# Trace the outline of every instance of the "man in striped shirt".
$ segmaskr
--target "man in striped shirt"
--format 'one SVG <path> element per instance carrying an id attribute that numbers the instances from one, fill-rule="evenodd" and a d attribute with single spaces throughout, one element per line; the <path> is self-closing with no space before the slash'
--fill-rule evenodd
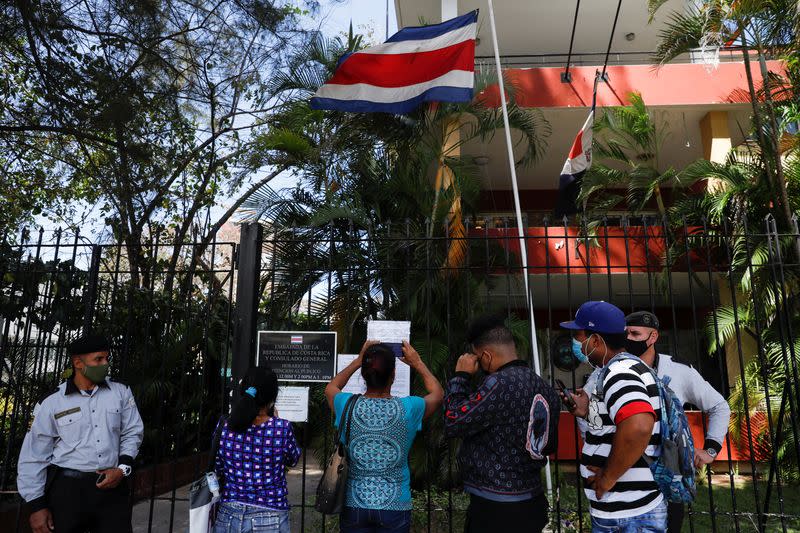
<path id="1" fill-rule="evenodd" d="M 648 532 L 666 532 L 666 502 L 653 478 L 645 456 L 655 457 L 660 454 L 659 420 L 661 415 L 661 406 L 657 386 L 647 366 L 639 360 L 614 358 L 624 352 L 626 337 L 625 315 L 620 309 L 606 302 L 587 302 L 578 309 L 575 320 L 560 325 L 573 333 L 573 355 L 597 368 L 608 365 L 608 372 L 602 383 L 598 382 L 592 390 L 578 390 L 571 395 L 574 405 L 572 413 L 587 420 L 588 428 L 582 452 L 580 470 L 586 486 L 585 493 L 590 502 L 593 531 Z"/>

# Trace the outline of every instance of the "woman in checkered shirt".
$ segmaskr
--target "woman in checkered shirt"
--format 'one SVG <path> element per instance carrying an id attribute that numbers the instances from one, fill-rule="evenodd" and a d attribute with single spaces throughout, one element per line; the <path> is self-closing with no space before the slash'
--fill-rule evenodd
<path id="1" fill-rule="evenodd" d="M 290 533 L 288 496 L 285 468 L 296 465 L 301 453 L 289 421 L 279 418 L 274 407 L 278 391 L 277 376 L 270 368 L 258 367 L 249 370 L 240 384 L 240 399 L 223 425 L 216 457 L 216 468 L 219 479 L 223 482 L 222 498 L 214 528 L 214 533 L 247 533 L 252 531 Z"/>

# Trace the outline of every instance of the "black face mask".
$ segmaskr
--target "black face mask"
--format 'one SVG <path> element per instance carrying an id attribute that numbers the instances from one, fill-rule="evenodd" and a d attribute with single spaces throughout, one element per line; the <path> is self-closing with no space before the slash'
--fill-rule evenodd
<path id="1" fill-rule="evenodd" d="M 625 346 L 627 352 L 640 358 L 649 348 L 646 341 L 637 341 L 629 339 L 626 339 Z"/>

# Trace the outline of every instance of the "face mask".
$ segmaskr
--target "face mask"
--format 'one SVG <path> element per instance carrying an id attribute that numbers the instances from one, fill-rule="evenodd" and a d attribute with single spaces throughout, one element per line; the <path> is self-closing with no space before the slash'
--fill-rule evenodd
<path id="1" fill-rule="evenodd" d="M 85 366 L 81 371 L 85 377 L 95 384 L 103 383 L 108 375 L 109 371 L 109 367 L 108 363 L 103 365 L 91 366 Z"/>
<path id="2" fill-rule="evenodd" d="M 629 339 L 626 339 L 625 346 L 627 352 L 640 358 L 649 348 L 649 347 L 646 341 L 637 341 Z"/>
<path id="3" fill-rule="evenodd" d="M 577 340 L 573 338 L 572 341 L 572 349 L 574 357 L 578 360 L 583 363 L 588 363 L 589 361 L 587 356 L 583 353 L 582 348 L 582 343 Z"/>

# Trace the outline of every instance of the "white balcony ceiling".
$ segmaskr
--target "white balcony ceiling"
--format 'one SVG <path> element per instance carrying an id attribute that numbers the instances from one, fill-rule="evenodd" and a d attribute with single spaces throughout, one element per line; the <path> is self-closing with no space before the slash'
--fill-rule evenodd
<path id="1" fill-rule="evenodd" d="M 576 0 L 495 0 L 494 4 L 500 54 L 505 55 L 566 54 L 569 48 L 576 4 Z M 612 48 L 612 52 L 652 52 L 656 47 L 659 28 L 673 10 L 685 10 L 687 0 L 670 0 L 660 9 L 654 24 L 648 24 L 647 2 L 643 0 L 624 0 L 622 6 Z M 617 0 L 586 0 L 581 3 L 575 35 L 574 54 L 606 53 L 617 4 Z M 441 22 L 441 0 L 395 0 L 398 28 Z M 488 2 L 484 0 L 457 0 L 458 14 L 463 14 L 475 9 L 480 9 L 478 28 L 479 43 L 476 50 L 478 56 L 492 56 L 491 38 L 488 13 Z M 636 36 L 630 41 L 624 37 L 632 32 Z"/>

